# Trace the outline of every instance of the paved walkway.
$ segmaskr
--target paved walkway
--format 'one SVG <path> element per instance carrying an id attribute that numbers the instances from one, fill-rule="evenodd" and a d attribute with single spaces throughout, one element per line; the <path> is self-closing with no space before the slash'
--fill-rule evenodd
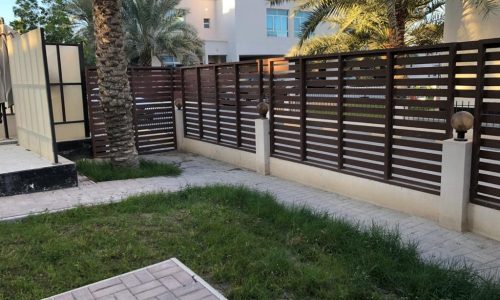
<path id="1" fill-rule="evenodd" d="M 136 300 L 150 299 L 155 300 L 222 300 L 227 299 L 209 285 L 178 260 L 173 258 L 166 261 L 111 278 L 51 297 L 45 299 L 48 300 Z"/>
<path id="2" fill-rule="evenodd" d="M 28 195 L 21 195 L 0 198 L 0 220 L 10 220 L 23 217 L 29 214 L 62 210 L 81 205 L 89 205 L 117 201 L 134 194 L 156 191 L 177 191 L 187 186 L 198 186 L 219 183 L 244 185 L 258 190 L 272 192 L 279 201 L 288 204 L 305 205 L 320 211 L 325 211 L 332 215 L 368 225 L 374 223 L 394 228 L 398 227 L 405 241 L 417 241 L 422 257 L 426 259 L 437 259 L 453 262 L 465 262 L 484 274 L 500 277 L 500 242 L 488 239 L 472 233 L 459 233 L 445 229 L 430 221 L 348 198 L 334 193 L 323 191 L 292 182 L 273 177 L 260 175 L 254 172 L 243 170 L 228 164 L 189 154 L 171 153 L 170 154 L 148 156 L 152 159 L 177 163 L 184 169 L 183 174 L 175 179 L 162 177 L 98 183 L 83 181 L 78 188 L 74 188 Z"/>

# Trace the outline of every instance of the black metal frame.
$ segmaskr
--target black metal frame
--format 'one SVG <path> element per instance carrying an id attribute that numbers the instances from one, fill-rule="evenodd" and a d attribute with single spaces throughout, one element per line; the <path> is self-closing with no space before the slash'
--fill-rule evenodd
<path id="1" fill-rule="evenodd" d="M 54 122 L 54 125 L 59 125 L 72 124 L 83 123 L 84 125 L 85 138 L 90 137 L 90 133 L 89 120 L 87 99 L 86 90 L 86 77 L 84 65 L 83 45 L 81 44 L 48 43 L 44 45 L 56 46 L 57 62 L 57 69 L 58 73 L 59 81 L 58 83 L 49 83 L 50 87 L 58 86 L 60 90 L 61 100 L 61 105 L 63 118 L 63 122 Z M 80 76 L 80 82 L 63 82 L 62 73 L 60 51 L 60 46 L 78 47 L 79 58 Z M 64 90 L 64 86 L 81 86 L 82 96 L 83 116 L 82 120 L 67 121 L 66 112 Z"/>
<path id="2" fill-rule="evenodd" d="M 58 152 L 56 139 L 54 119 L 53 112 L 53 107 L 49 75 L 47 58 L 45 37 L 45 33 L 43 27 L 41 30 L 42 53 L 43 57 L 44 69 L 46 84 L 46 91 L 47 93 L 49 114 L 51 129 L 52 142 L 54 159 L 54 163 L 58 164 Z"/>

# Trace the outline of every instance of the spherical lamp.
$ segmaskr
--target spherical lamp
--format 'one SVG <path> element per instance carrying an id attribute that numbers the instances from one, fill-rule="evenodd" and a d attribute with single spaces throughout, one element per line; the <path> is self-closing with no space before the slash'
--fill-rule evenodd
<path id="1" fill-rule="evenodd" d="M 180 110 L 181 110 L 183 105 L 182 100 L 183 99 L 178 98 L 174 100 L 174 104 L 177 109 Z"/>
<path id="2" fill-rule="evenodd" d="M 269 108 L 268 104 L 264 102 L 260 102 L 256 107 L 257 111 L 261 118 L 266 118 L 267 114 L 269 110 Z"/>
<path id="3" fill-rule="evenodd" d="M 474 116 L 470 113 L 466 111 L 461 111 L 454 114 L 453 115 L 451 119 L 451 125 L 455 130 L 457 133 L 457 138 L 454 139 L 457 141 L 468 141 L 465 137 L 466 132 L 472 128 L 474 123 Z"/>

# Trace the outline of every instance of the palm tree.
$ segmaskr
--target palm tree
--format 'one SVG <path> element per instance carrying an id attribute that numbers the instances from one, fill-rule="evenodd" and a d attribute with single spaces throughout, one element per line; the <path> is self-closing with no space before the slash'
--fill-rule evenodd
<path id="1" fill-rule="evenodd" d="M 130 62 L 138 63 L 150 67 L 152 55 L 166 55 L 175 56 L 182 64 L 189 65 L 199 63 L 203 54 L 203 43 L 198 37 L 195 29 L 183 21 L 189 11 L 176 8 L 180 1 L 176 0 L 123 0 L 124 25 L 126 34 L 125 39 L 125 44 L 127 56 Z M 94 33 L 92 15 L 92 0 L 69 0 L 67 7 L 67 13 L 77 21 L 76 32 L 85 42 L 85 58 L 94 58 Z M 87 64 L 93 64 L 93 59 L 86 59 Z"/>
<path id="2" fill-rule="evenodd" d="M 359 32 L 364 30 L 353 30 L 353 25 L 365 23 L 371 23 L 378 31 L 387 33 L 386 38 L 388 42 L 383 44 L 387 47 L 401 47 L 407 45 L 409 31 L 415 31 L 417 37 L 422 37 L 424 32 L 435 34 L 429 31 L 434 26 L 438 33 L 442 30 L 443 9 L 446 0 L 361 0 L 357 1 L 345 0 L 269 0 L 270 4 L 277 5 L 288 2 L 294 2 L 298 4 L 297 9 L 311 11 L 311 15 L 303 25 L 300 38 L 299 49 L 311 37 L 318 26 L 324 22 L 336 23 L 343 30 L 332 38 L 322 37 L 317 39 L 305 47 L 311 49 L 318 49 L 314 44 L 324 48 L 340 40 L 351 39 L 351 43 L 355 41 Z M 479 9 L 485 16 L 498 7 L 496 0 L 462 0 L 464 4 Z M 373 15 L 372 11 L 366 11 L 366 9 L 376 9 L 379 25 L 377 26 L 366 16 Z M 352 19 L 360 7 L 365 10 L 358 16 L 366 18 L 362 20 Z M 372 35 L 368 35 L 368 39 L 372 40 Z M 353 20 L 352 25 L 348 20 Z M 420 44 L 417 40 L 414 44 Z M 377 34 L 376 39 L 381 37 Z"/>
<path id="3" fill-rule="evenodd" d="M 110 145 L 110 156 L 112 164 L 119 166 L 138 166 L 139 162 L 134 140 L 132 105 L 132 100 L 127 73 L 127 61 L 124 46 L 123 20 L 121 6 L 121 0 L 93 0 L 93 19 L 96 48 L 96 62 L 99 86 L 99 93 L 104 113 L 107 133 Z"/>
<path id="4" fill-rule="evenodd" d="M 151 64 L 152 56 L 167 55 L 174 56 L 183 64 L 188 65 L 200 63 L 203 53 L 203 43 L 199 38 L 195 29 L 184 21 L 188 11 L 184 9 L 176 8 L 181 0 L 124 0 L 124 7 L 126 39 L 126 48 L 128 56 L 131 61 L 138 61 L 139 65 L 150 66 Z"/>

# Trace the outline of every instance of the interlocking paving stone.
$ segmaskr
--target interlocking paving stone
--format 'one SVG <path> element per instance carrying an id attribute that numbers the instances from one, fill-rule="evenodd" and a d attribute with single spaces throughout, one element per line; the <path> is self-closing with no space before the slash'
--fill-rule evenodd
<path id="1" fill-rule="evenodd" d="M 174 257 L 166 261 L 111 278 L 83 287 L 47 298 L 45 300 L 104 300 L 108 299 L 117 300 L 144 300 L 148 299 L 165 300 L 195 300 L 208 299 L 225 300 L 226 298 Z M 156 279 L 149 274 L 149 270 L 165 270 L 165 268 L 172 269 L 179 269 L 175 274 L 185 282 L 184 285 L 171 275 L 160 279 Z M 141 282 L 139 278 L 147 279 L 147 282 Z"/>
<path id="2" fill-rule="evenodd" d="M 22 218 L 28 215 L 60 211 L 83 205 L 95 205 L 119 201 L 126 197 L 146 192 L 161 192 L 178 191 L 188 186 L 203 186 L 218 183 L 242 185 L 272 194 L 282 203 L 289 205 L 303 205 L 318 211 L 326 212 L 333 217 L 339 217 L 349 221 L 356 222 L 369 226 L 375 223 L 391 229 L 397 228 L 405 241 L 419 242 L 419 250 L 424 259 L 434 259 L 432 253 L 439 253 L 439 259 L 464 261 L 475 269 L 489 275 L 500 277 L 500 242 L 471 233 L 460 233 L 448 230 L 431 221 L 349 198 L 338 194 L 324 191 L 293 182 L 270 176 L 263 176 L 251 171 L 243 170 L 232 165 L 191 154 L 172 152 L 167 154 L 145 156 L 146 159 L 177 163 L 184 171 L 179 177 L 160 177 L 98 183 L 92 184 L 88 182 L 75 188 L 31 194 L 5 197 L 0 198 L 0 220 L 10 220 Z"/>

